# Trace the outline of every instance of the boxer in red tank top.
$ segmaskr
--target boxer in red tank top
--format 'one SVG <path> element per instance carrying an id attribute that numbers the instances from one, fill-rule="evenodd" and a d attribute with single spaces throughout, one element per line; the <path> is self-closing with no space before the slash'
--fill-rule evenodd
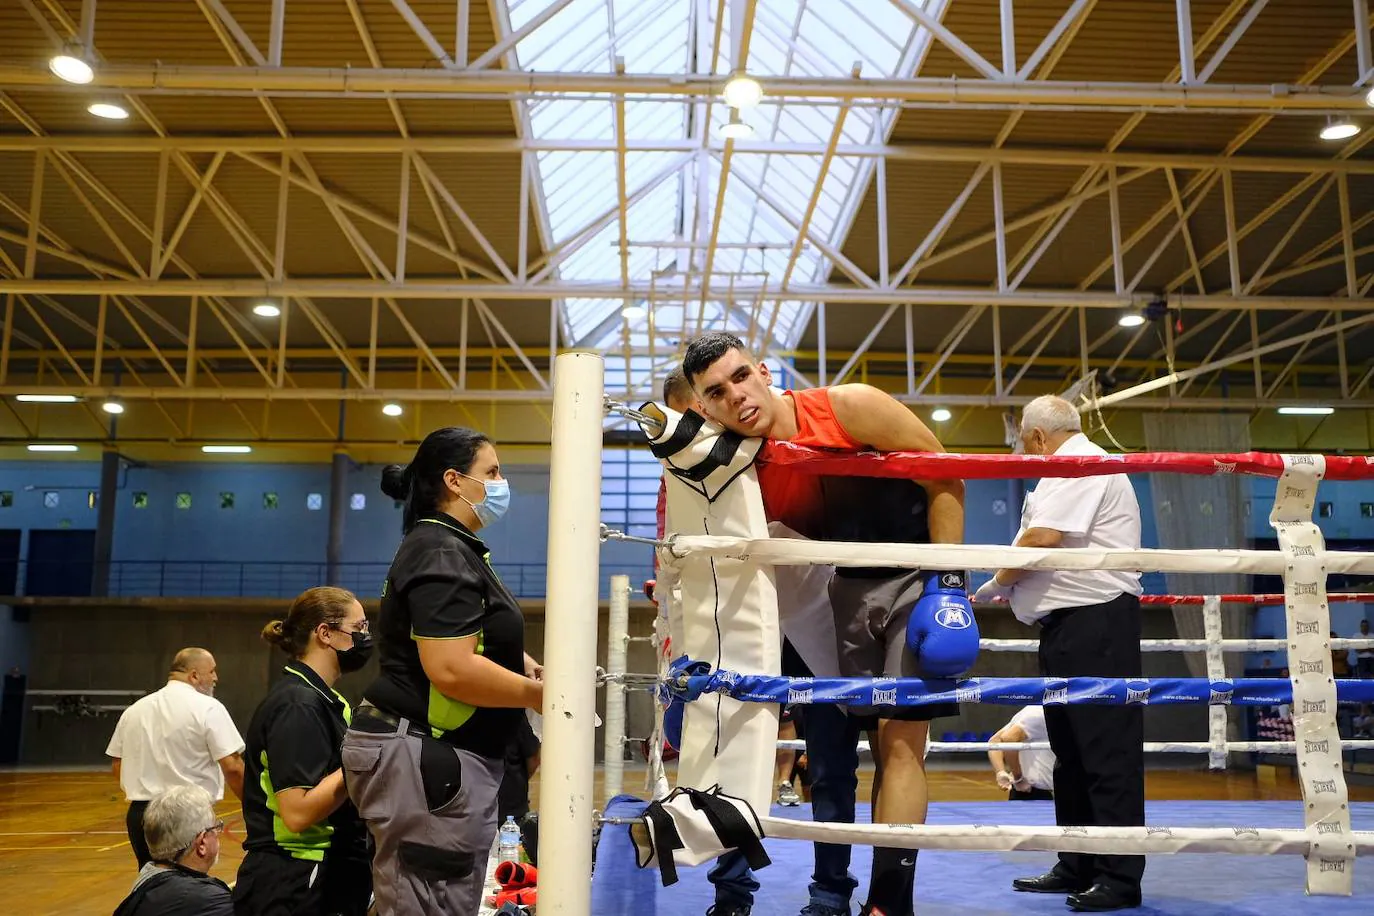
<path id="1" fill-rule="evenodd" d="M 740 435 L 781 440 L 814 447 L 857 450 L 944 452 L 939 440 L 909 409 L 881 390 L 860 383 L 784 393 L 774 388 L 768 367 L 753 357 L 736 336 L 717 332 L 690 343 L 682 367 L 707 417 Z M 872 820 L 884 823 L 925 823 L 928 803 L 924 755 L 930 722 L 884 717 L 878 724 L 874 746 L 881 776 Z M 827 511 L 824 478 L 762 463 L 756 468 L 766 515 L 813 539 L 827 536 Z M 914 911 L 913 898 L 915 851 L 876 846 L 868 900 L 861 912 L 867 916 L 906 916 Z M 925 518 L 930 543 L 961 543 L 963 539 L 963 484 L 959 481 L 918 482 L 925 491 Z M 835 602 L 837 632 L 842 632 L 842 615 L 863 613 Z"/>

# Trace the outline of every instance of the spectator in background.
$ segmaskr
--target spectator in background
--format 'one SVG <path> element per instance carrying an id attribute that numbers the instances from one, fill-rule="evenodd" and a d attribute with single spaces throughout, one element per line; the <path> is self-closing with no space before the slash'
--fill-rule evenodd
<path id="1" fill-rule="evenodd" d="M 1026 706 L 1016 713 L 1010 721 L 992 736 L 989 742 L 995 746 L 987 752 L 998 786 L 1007 791 L 1009 800 L 1053 800 L 1055 757 L 1052 750 L 1001 750 L 996 745 L 1021 742 L 1043 742 L 1048 739 L 1043 706 Z"/>
<path id="2" fill-rule="evenodd" d="M 1359 678 L 1374 678 L 1374 647 L 1358 649 L 1356 653 L 1357 665 L 1357 673 Z M 1371 638 L 1370 625 L 1368 619 L 1361 619 L 1357 638 L 1366 639 Z"/>
<path id="3" fill-rule="evenodd" d="M 208 874 L 217 862 L 224 822 L 216 818 L 211 795 L 203 788 L 193 785 L 178 785 L 159 793 L 147 803 L 141 830 L 152 858 L 142 867 L 129 895 L 114 912 L 114 916 L 233 916 L 233 905 L 230 890 L 223 881 Z"/>
<path id="4" fill-rule="evenodd" d="M 1340 649 L 1331 651 L 1332 658 L 1333 676 L 1337 678 L 1345 678 L 1350 676 L 1351 672 L 1351 667 L 1349 661 L 1349 651 L 1345 649 Z M 1338 638 L 1337 631 L 1332 630 L 1330 636 L 1333 640 Z"/>
<path id="5" fill-rule="evenodd" d="M 125 826 L 140 869 L 152 858 L 143 835 L 143 814 L 152 797 L 177 786 L 196 785 L 206 790 L 214 802 L 223 799 L 226 782 L 236 797 L 242 798 L 244 766 L 241 755 L 245 744 L 224 705 L 213 697 L 217 676 L 216 663 L 210 651 L 192 646 L 179 651 L 173 660 L 165 687 L 136 701 L 122 713 L 105 754 L 113 759 L 112 769 L 129 803 Z"/>

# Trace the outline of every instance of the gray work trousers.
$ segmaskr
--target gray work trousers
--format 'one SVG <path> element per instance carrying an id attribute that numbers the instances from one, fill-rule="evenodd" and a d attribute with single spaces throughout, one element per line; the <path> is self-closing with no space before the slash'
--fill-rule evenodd
<path id="1" fill-rule="evenodd" d="M 342 745 L 342 760 L 348 794 L 368 827 L 376 846 L 372 869 L 378 916 L 427 916 L 432 913 L 471 916 L 479 911 L 489 855 L 496 830 L 497 799 L 503 764 L 435 740 L 406 733 L 410 723 L 403 718 L 394 732 L 385 734 L 349 728 Z M 454 759 L 461 768 L 461 788 L 449 799 L 427 799 L 425 782 L 433 783 L 433 769 L 454 768 Z"/>

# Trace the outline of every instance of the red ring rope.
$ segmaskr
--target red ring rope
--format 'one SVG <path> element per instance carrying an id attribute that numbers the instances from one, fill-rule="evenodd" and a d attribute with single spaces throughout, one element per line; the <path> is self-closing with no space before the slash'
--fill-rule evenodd
<path id="1" fill-rule="evenodd" d="M 1047 456 L 901 452 L 842 452 L 817 449 L 772 439 L 764 444 L 758 460 L 769 464 L 791 466 L 804 473 L 927 479 L 1031 479 L 1047 477 L 1085 477 L 1119 473 L 1164 472 L 1206 476 L 1235 474 L 1276 478 L 1283 472 L 1283 460 L 1280 454 L 1256 452 L 1221 454 L 1166 452 L 1097 456 Z M 1360 480 L 1374 478 L 1374 456 L 1326 456 L 1325 480 Z"/>

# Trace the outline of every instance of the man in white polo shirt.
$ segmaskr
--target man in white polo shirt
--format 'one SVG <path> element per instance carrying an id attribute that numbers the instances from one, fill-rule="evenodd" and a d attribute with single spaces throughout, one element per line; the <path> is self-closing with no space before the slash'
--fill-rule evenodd
<path id="1" fill-rule="evenodd" d="M 1127 572 L 1081 571 L 1030 571 L 1003 569 L 975 595 L 981 601 L 1008 597 L 1018 620 L 1041 627 L 1039 657 L 1041 674 L 1047 677 L 1094 676 L 1128 678 L 1142 676 L 1139 574 Z M 1048 738 L 1057 760 L 1054 781 L 1056 821 L 1059 826 L 1144 826 L 1143 709 L 1139 706 L 1052 705 L 1044 709 Z M 1078 478 L 1045 478 L 1026 498 L 1016 547 L 1136 549 L 1140 548 L 1140 513 L 1134 490 L 1125 474 Z M 1061 853 L 1058 864 L 1048 874 L 1014 881 L 1015 890 L 1067 894 L 1067 904 L 1076 911 L 1108 911 L 1140 905 L 1144 857 Z M 1047 396 L 1034 399 L 1023 411 L 1020 436 L 1025 453 L 1032 455 L 1106 455 L 1082 433 L 1077 409 L 1062 398 Z"/>
<path id="2" fill-rule="evenodd" d="M 224 705 L 213 697 L 217 674 L 214 657 L 205 649 L 192 647 L 179 650 L 173 661 L 166 686 L 134 703 L 122 713 L 105 754 L 113 758 L 112 768 L 130 804 L 126 818 L 129 839 L 140 869 L 151 859 L 144 835 L 142 819 L 149 800 L 166 790 L 181 785 L 201 786 L 215 802 L 223 798 L 226 782 L 236 797 L 242 798 L 244 769 L 241 755 L 245 744 Z"/>

